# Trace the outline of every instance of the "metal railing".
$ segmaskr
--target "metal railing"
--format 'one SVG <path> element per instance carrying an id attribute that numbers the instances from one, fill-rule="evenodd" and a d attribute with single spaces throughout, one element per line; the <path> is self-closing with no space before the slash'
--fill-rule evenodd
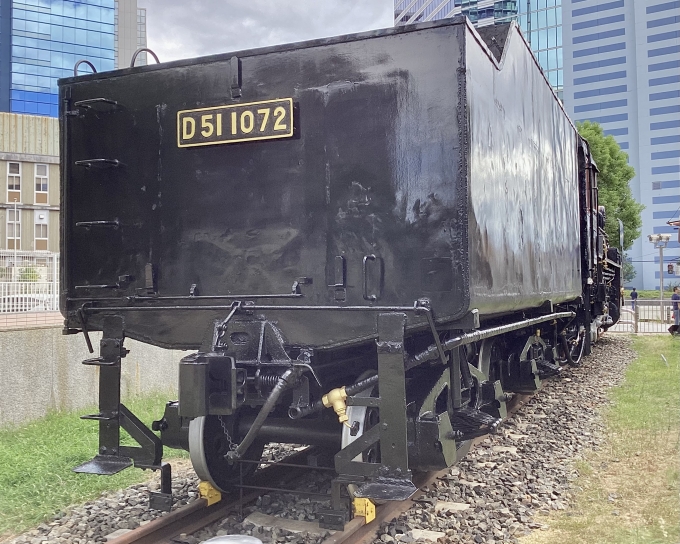
<path id="1" fill-rule="evenodd" d="M 59 302 L 59 254 L 44 251 L 24 251 L 0 250 L 0 314 L 27 312 L 42 312 L 57 311 Z"/>
<path id="2" fill-rule="evenodd" d="M 608 330 L 611 332 L 618 332 L 648 334 L 668 333 L 668 329 L 674 322 L 673 317 L 673 301 L 664 299 L 663 304 L 658 300 L 638 300 L 634 307 L 629 300 L 621 311 L 621 317 L 618 323 L 613 327 Z"/>

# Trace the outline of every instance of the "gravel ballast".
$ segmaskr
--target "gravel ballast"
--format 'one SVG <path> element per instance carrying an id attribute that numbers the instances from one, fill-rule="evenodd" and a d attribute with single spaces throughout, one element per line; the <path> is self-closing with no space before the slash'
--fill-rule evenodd
<path id="1" fill-rule="evenodd" d="M 486 438 L 471 451 L 465 459 L 427 489 L 424 495 L 399 519 L 381 527 L 377 542 L 414 542 L 423 535 L 432 540 L 441 536 L 444 542 L 516 542 L 518 537 L 542 527 L 534 518 L 535 514 L 566 509 L 571 497 L 570 483 L 578 476 L 573 464 L 586 451 L 599 448 L 604 438 L 601 410 L 607 405 L 607 390 L 622 381 L 625 367 L 635 356 L 627 337 L 610 335 L 602 338 L 579 368 L 564 367 L 562 377 L 544 382 L 544 388 L 500 427 L 498 434 Z M 13 544 L 35 544 L 52 543 L 87 544 L 106 541 L 106 536 L 120 529 L 132 529 L 164 514 L 148 509 L 148 491 L 160 487 L 157 479 L 103 497 L 73 509 L 61 516 L 9 541 Z M 256 526 L 231 515 L 194 535 L 182 536 L 177 542 L 197 544 L 213 536 L 225 534 L 251 534 L 266 542 L 320 543 L 327 534 L 294 533 L 276 528 Z M 316 510 L 329 506 L 313 499 L 289 494 L 262 494 L 256 505 L 244 509 L 244 517 L 255 511 L 302 521 L 316 521 Z M 198 482 L 187 462 L 173 467 L 174 510 L 196 499 Z M 310 470 L 299 487 L 308 491 L 324 493 L 330 488 L 327 474 Z M 264 454 L 275 459 L 293 448 L 271 444 Z"/>

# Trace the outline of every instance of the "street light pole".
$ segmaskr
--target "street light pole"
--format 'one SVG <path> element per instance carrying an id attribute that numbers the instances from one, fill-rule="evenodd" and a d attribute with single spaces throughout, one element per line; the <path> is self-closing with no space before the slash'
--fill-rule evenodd
<path id="1" fill-rule="evenodd" d="M 668 244 L 670 240 L 670 234 L 654 234 L 648 236 L 649 241 L 654 244 L 654 248 L 659 249 L 660 269 L 660 320 L 662 324 L 665 321 L 664 316 L 663 296 L 664 284 L 663 267 L 664 263 L 663 258 L 663 250 Z"/>
<path id="2" fill-rule="evenodd" d="M 14 282 L 18 281 L 17 276 L 17 200 L 18 199 L 14 198 L 14 218 L 13 225 L 14 233 L 13 231 L 14 237 L 13 245 L 14 253 L 13 266 Z"/>

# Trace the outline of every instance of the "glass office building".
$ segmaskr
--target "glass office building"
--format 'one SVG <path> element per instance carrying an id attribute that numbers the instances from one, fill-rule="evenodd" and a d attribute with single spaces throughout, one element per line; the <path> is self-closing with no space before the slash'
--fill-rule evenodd
<path id="1" fill-rule="evenodd" d="M 53 116 L 58 115 L 57 82 L 59 78 L 72 75 L 75 63 L 81 59 L 88 59 L 99 72 L 115 69 L 116 51 L 118 44 L 115 38 L 118 32 L 123 31 L 133 50 L 139 45 L 138 36 L 142 35 L 145 46 L 145 11 L 137 9 L 135 0 L 0 0 L 0 111 Z M 120 28 L 116 27 L 116 14 L 119 9 L 133 14 L 128 23 L 128 17 L 123 17 L 124 23 Z M 124 57 L 125 62 L 129 63 L 130 54 L 126 51 Z M 88 67 L 82 66 L 82 72 L 88 71 Z M 145 59 L 139 59 L 138 64 L 143 64 Z"/>
<path id="2" fill-rule="evenodd" d="M 416 22 L 437 20 L 461 14 L 465 15 L 477 26 L 484 26 L 514 20 L 518 23 L 551 84 L 562 99 L 563 79 L 562 17 L 562 0 L 413 0 L 395 0 L 395 25 L 411 24 Z"/>
<path id="3" fill-rule="evenodd" d="M 55 116 L 58 112 L 56 79 L 73 74 L 73 67 L 77 61 L 84 58 L 92 62 L 98 71 L 112 70 L 114 66 L 114 0 L 90 0 L 86 1 L 64 0 L 1 0 L 3 4 L 11 4 L 11 43 L 2 45 L 8 47 L 10 72 L 9 103 L 5 111 Z M 0 68 L 4 71 L 6 66 L 3 62 Z"/>
<path id="4" fill-rule="evenodd" d="M 658 289 L 660 285 L 659 255 L 647 238 L 648 234 L 670 234 L 672 238 L 664 253 L 664 268 L 680 260 L 680 244 L 677 239 L 677 230 L 668 222 L 680 219 L 680 1 L 676 0 L 570 0 L 565 2 L 564 23 L 565 52 L 565 108 L 574 120 L 599 122 L 606 134 L 611 135 L 627 153 L 637 175 L 630 183 L 634 199 L 645 205 L 642 215 L 642 235 L 627 253 L 637 272 L 631 285 L 645 289 Z M 664 272 L 666 286 L 679 283 L 679 274 L 668 275 Z"/>

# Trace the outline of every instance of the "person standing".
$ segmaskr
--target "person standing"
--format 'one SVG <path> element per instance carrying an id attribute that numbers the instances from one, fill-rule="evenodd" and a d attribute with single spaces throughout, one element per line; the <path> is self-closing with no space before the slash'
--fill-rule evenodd
<path id="1" fill-rule="evenodd" d="M 635 287 L 633 287 L 631 292 L 630 294 L 632 309 L 635 310 L 637 298 L 638 298 L 638 294 Z"/>
<path id="2" fill-rule="evenodd" d="M 671 298 L 673 304 L 674 324 L 668 329 L 671 335 L 678 334 L 678 330 L 680 326 L 680 287 L 675 286 L 673 290 L 673 294 Z"/>

